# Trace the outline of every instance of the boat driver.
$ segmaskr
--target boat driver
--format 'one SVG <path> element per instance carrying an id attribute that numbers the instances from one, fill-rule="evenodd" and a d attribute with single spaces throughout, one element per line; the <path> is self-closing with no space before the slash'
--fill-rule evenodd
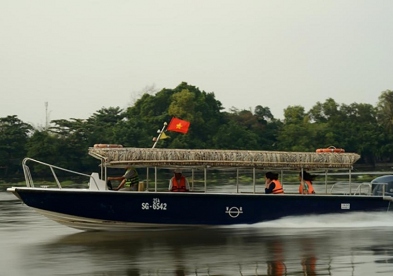
<path id="1" fill-rule="evenodd" d="M 129 191 L 138 191 L 139 177 L 137 170 L 134 167 L 128 166 L 126 171 L 123 176 L 113 177 L 108 177 L 108 187 L 110 190 L 112 186 L 110 180 L 115 180 L 120 181 L 118 187 L 113 189 L 114 190 Z M 130 185 L 129 186 L 129 187 L 126 186 Z"/>

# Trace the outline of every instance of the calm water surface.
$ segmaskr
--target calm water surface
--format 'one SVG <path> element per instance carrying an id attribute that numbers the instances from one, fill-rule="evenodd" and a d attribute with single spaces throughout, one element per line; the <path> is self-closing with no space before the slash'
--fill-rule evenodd
<path id="1" fill-rule="evenodd" d="M 57 224 L 36 213 L 16 199 L 12 194 L 0 193 L 0 275 L 393 275 L 393 214 L 372 215 L 368 214 L 335 215 L 305 217 L 301 218 L 286 218 L 278 221 L 254 225 L 225 228 L 195 229 L 170 229 L 159 231 L 113 232 L 83 232 Z"/>

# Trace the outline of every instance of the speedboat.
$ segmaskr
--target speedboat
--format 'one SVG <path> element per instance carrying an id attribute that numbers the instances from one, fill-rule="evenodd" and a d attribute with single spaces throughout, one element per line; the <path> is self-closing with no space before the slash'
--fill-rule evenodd
<path id="1" fill-rule="evenodd" d="M 122 231 L 146 228 L 187 227 L 211 227 L 237 225 L 246 225 L 275 220 L 289 216 L 297 216 L 359 212 L 386 212 L 391 210 L 392 194 L 386 191 L 387 183 L 380 181 L 357 184 L 352 182 L 351 174 L 354 164 L 360 157 L 357 153 L 337 152 L 304 152 L 192 149 L 139 148 L 100 144 L 89 148 L 88 154 L 97 160 L 99 171 L 86 174 L 70 170 L 30 158 L 25 158 L 22 164 L 27 187 L 11 187 L 7 189 L 29 207 L 52 220 L 70 227 L 83 230 Z M 326 188 L 311 195 L 299 194 L 296 190 L 291 192 L 289 187 L 298 187 L 282 181 L 284 194 L 265 194 L 257 175 L 269 171 L 279 172 L 281 177 L 287 172 L 295 177 L 304 170 L 318 172 L 326 184 Z M 126 168 L 130 166 L 146 171 L 146 179 L 140 182 L 137 191 L 116 191 L 108 189 L 107 180 L 109 172 L 112 168 Z M 160 172 L 173 170 L 179 168 L 185 170 L 192 189 L 186 192 L 171 192 L 165 187 L 160 186 Z M 49 167 L 54 177 L 54 186 L 34 182 L 31 167 L 37 164 Z M 329 184 L 329 172 L 348 172 L 348 190 L 336 189 L 334 185 Z M 59 180 L 58 171 L 87 178 L 85 184 L 80 187 L 68 187 Z M 230 177 L 225 181 L 213 181 L 211 176 L 216 172 L 223 172 Z"/>

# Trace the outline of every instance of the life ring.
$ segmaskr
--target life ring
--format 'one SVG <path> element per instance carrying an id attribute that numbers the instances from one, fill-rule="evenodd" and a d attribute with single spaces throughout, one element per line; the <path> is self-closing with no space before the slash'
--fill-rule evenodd
<path id="1" fill-rule="evenodd" d="M 94 148 L 123 148 L 123 146 L 119 144 L 96 144 L 95 143 Z"/>
<path id="2" fill-rule="evenodd" d="M 345 150 L 341 148 L 337 148 L 333 146 L 329 146 L 331 147 L 318 149 L 315 151 L 318 153 L 344 153 L 345 151 Z"/>

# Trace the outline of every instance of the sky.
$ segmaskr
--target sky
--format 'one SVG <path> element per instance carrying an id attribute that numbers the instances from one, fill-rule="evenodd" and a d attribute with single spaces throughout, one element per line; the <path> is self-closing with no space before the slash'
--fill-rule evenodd
<path id="1" fill-rule="evenodd" d="M 339 104 L 364 103 L 376 105 L 382 92 L 393 88 L 393 0 L 331 0 L 327 1 L 315 0 L 247 0 L 243 1 L 223 0 L 61 0 L 0 0 L 0 116 L 17 115 L 20 120 L 35 126 L 44 126 L 47 120 L 78 118 L 86 119 L 102 108 L 131 106 L 149 87 L 159 91 L 164 88 L 173 89 L 183 81 L 208 93 L 213 92 L 226 110 L 233 108 L 252 110 L 258 105 L 269 107 L 276 118 L 283 118 L 284 109 L 290 106 L 301 105 L 307 111 L 318 102 L 332 98 Z"/>

